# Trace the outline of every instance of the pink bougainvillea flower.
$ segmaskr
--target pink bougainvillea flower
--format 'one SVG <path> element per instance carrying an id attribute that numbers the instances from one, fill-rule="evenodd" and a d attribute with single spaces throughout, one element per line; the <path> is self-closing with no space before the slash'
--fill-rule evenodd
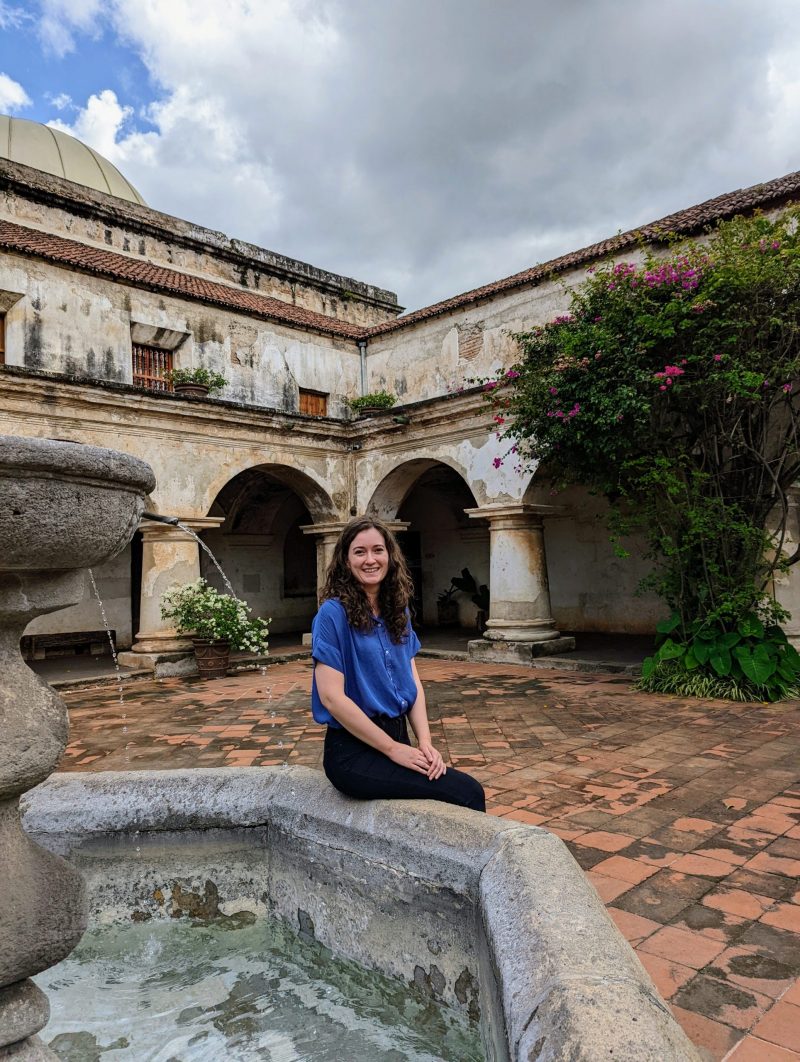
<path id="1" fill-rule="evenodd" d="M 495 457 L 492 462 L 495 469 L 497 469 L 502 466 L 503 460 L 499 457 Z"/>
<path id="2" fill-rule="evenodd" d="M 788 394 L 792 392 L 793 386 L 791 382 L 782 385 L 782 391 Z"/>
<path id="3" fill-rule="evenodd" d="M 663 392 L 667 390 L 667 389 L 666 385 L 661 385 L 659 388 L 659 390 Z"/>
<path id="4" fill-rule="evenodd" d="M 485 391 L 491 391 L 499 386 L 499 381 L 488 381 L 484 384 L 483 389 Z"/>
<path id="5" fill-rule="evenodd" d="M 513 380 L 519 378 L 520 374 L 519 372 L 513 369 L 509 369 L 505 375 L 506 379 Z"/>
<path id="6" fill-rule="evenodd" d="M 552 386 L 549 389 L 549 394 L 553 395 L 557 395 L 558 394 L 558 390 L 556 387 Z"/>
<path id="7" fill-rule="evenodd" d="M 715 362 L 719 362 L 722 360 L 723 356 L 722 354 L 715 354 L 714 356 L 713 354 L 713 359 Z"/>

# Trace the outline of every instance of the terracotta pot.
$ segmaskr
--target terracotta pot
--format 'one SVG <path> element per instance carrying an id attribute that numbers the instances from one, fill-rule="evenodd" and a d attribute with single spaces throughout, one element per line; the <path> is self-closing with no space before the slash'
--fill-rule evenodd
<path id="1" fill-rule="evenodd" d="M 195 656 L 200 677 L 206 679 L 225 677 L 229 666 L 230 658 L 230 642 L 195 638 L 193 641 Z"/>
<path id="2" fill-rule="evenodd" d="M 176 383 L 172 386 L 175 393 L 184 397 L 195 397 L 202 398 L 207 396 L 209 392 L 209 388 L 205 385 L 194 383 Z"/>

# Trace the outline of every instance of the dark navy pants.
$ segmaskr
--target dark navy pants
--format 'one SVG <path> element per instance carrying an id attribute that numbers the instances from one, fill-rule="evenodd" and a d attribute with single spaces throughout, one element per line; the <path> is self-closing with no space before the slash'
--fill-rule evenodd
<path id="1" fill-rule="evenodd" d="M 485 797 L 482 785 L 469 775 L 449 766 L 442 777 L 435 780 L 413 770 L 396 764 L 386 756 L 357 738 L 344 728 L 328 727 L 325 739 L 323 764 L 326 775 L 333 785 L 345 795 L 360 799 L 432 799 L 485 812 Z M 371 719 L 395 740 L 410 745 L 405 715 L 398 718 L 378 717 Z"/>

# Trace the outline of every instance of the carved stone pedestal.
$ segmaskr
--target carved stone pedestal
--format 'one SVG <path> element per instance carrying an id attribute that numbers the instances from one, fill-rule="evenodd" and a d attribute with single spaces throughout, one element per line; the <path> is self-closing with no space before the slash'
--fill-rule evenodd
<path id="1" fill-rule="evenodd" d="M 68 716 L 62 699 L 29 669 L 20 656 L 18 642 L 31 619 L 74 604 L 83 596 L 83 570 L 106 560 L 122 550 L 134 535 L 146 494 L 155 486 L 152 470 L 141 461 L 113 451 L 44 440 L 0 436 L 0 673 L 4 677 L 0 693 L 0 990 L 0 1057 L 30 1062 L 57 1058 L 35 1035 L 50 1017 L 47 999 L 29 978 L 61 960 L 74 948 L 87 926 L 83 878 L 70 864 L 31 841 L 20 826 L 19 798 L 53 772 L 67 743 Z"/>

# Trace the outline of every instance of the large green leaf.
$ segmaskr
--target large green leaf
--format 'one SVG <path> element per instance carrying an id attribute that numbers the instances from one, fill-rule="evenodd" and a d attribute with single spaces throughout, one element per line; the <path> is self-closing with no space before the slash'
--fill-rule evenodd
<path id="1" fill-rule="evenodd" d="M 800 670 L 800 655 L 794 646 L 789 643 L 786 644 L 784 651 L 784 657 L 796 670 Z"/>
<path id="2" fill-rule="evenodd" d="M 646 658 L 645 658 L 642 664 L 642 677 L 647 680 L 653 673 L 657 665 L 655 657 L 651 656 Z"/>
<path id="3" fill-rule="evenodd" d="M 717 640 L 717 643 L 728 649 L 730 649 L 741 641 L 741 635 L 736 632 L 730 632 L 720 635 Z"/>
<path id="4" fill-rule="evenodd" d="M 661 634 L 668 635 L 680 625 L 681 621 L 680 615 L 677 613 L 673 613 L 668 619 L 660 621 L 656 626 L 656 631 Z"/>
<path id="5" fill-rule="evenodd" d="M 776 670 L 776 662 L 764 645 L 758 645 L 750 656 L 739 656 L 739 663 L 745 675 L 756 685 L 763 686 Z"/>
<path id="6" fill-rule="evenodd" d="M 712 667 L 720 677 L 724 677 L 730 674 L 731 666 L 731 656 L 729 651 L 724 648 L 718 648 L 710 657 L 710 662 Z"/>
<path id="7" fill-rule="evenodd" d="M 656 660 L 661 661 L 676 659 L 680 657 L 684 654 L 684 647 L 667 638 L 658 650 L 656 654 Z"/>
<path id="8" fill-rule="evenodd" d="M 701 664 L 705 664 L 708 660 L 711 654 L 713 643 L 702 641 L 698 639 L 693 642 L 691 650 L 696 660 Z"/>

